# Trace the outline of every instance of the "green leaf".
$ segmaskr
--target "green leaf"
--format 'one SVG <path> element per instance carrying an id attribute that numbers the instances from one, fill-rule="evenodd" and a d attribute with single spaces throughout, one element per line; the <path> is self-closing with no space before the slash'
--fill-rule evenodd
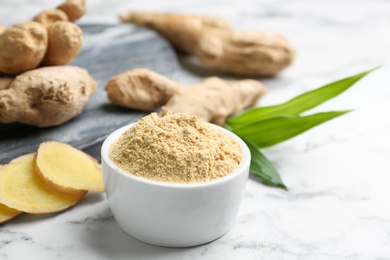
<path id="1" fill-rule="evenodd" d="M 253 143 L 249 141 L 244 139 L 244 140 L 248 147 L 251 153 L 251 161 L 250 168 L 251 172 L 258 176 L 263 183 L 267 185 L 281 188 L 287 190 L 287 188 L 282 181 L 278 172 L 270 161 L 262 154 L 257 146 Z"/>
<path id="2" fill-rule="evenodd" d="M 340 116 L 350 111 L 334 111 L 328 112 L 318 113 L 306 116 L 292 115 L 282 115 L 255 122 L 236 129 L 232 129 L 232 132 L 247 140 L 251 141 L 260 148 L 268 147 L 279 143 L 302 133 L 313 127 L 339 116 Z"/>
<path id="3" fill-rule="evenodd" d="M 227 125 L 234 129 L 253 122 L 276 116 L 285 115 L 297 115 L 314 107 L 324 102 L 337 96 L 349 88 L 355 83 L 366 75 L 380 67 L 375 68 L 335 82 L 326 85 L 300 95 L 283 104 L 265 107 L 250 109 L 240 115 L 226 121 Z"/>

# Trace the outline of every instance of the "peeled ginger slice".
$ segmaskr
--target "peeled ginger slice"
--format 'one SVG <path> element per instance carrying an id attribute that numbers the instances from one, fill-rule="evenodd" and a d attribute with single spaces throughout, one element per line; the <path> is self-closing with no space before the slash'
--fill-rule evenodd
<path id="1" fill-rule="evenodd" d="M 5 205 L 0 203 L 0 224 L 5 222 L 9 220 L 22 213 L 22 212 L 15 209 L 10 208 Z M 0 165 L 0 170 L 1 172 L 1 168 L 2 170 L 3 165 Z"/>
<path id="2" fill-rule="evenodd" d="M 13 218 L 22 213 L 22 212 L 15 209 L 10 208 L 3 204 L 0 204 L 0 224 L 5 222 Z"/>
<path id="3" fill-rule="evenodd" d="M 66 195 L 50 188 L 41 182 L 35 172 L 35 160 L 36 154 L 32 153 L 17 158 L 13 160 L 7 165 L 2 168 L 0 172 L 0 202 L 9 207 L 25 212 L 34 214 L 53 213 L 64 210 L 72 206 L 82 199 L 86 192 L 78 195 Z"/>
<path id="4" fill-rule="evenodd" d="M 49 141 L 41 144 L 38 148 L 36 162 L 38 176 L 46 185 L 63 193 L 68 194 L 77 194 L 81 191 L 85 190 L 103 192 L 104 188 L 102 172 L 96 160 L 87 154 L 67 144 L 53 141 Z"/>

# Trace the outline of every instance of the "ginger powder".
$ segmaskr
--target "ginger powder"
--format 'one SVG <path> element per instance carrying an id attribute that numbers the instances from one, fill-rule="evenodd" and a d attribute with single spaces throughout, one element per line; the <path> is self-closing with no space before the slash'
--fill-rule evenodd
<path id="1" fill-rule="evenodd" d="M 109 156 L 112 161 L 120 168 L 129 173 L 140 177 L 157 181 L 175 183 L 196 183 L 205 182 L 217 179 L 227 175 L 236 169 L 242 160 L 242 153 L 239 145 L 234 139 L 222 131 L 206 124 L 196 117 L 181 113 L 177 113 L 173 114 L 169 112 L 164 116 L 160 116 L 154 113 L 141 119 L 131 128 L 122 134 L 122 136 L 114 143 L 110 146 Z"/>

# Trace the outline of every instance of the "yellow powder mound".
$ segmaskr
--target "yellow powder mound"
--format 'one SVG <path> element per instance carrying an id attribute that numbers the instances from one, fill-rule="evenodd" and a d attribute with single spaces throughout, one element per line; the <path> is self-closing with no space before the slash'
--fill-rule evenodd
<path id="1" fill-rule="evenodd" d="M 5 222 L 9 220 L 22 213 L 22 212 L 15 209 L 10 208 L 3 204 L 0 204 L 0 224 Z"/>
<path id="2" fill-rule="evenodd" d="M 225 176 L 235 170 L 239 164 L 242 158 L 242 153 L 240 148 L 233 138 L 222 131 L 204 123 L 196 117 L 181 113 L 172 114 L 168 113 L 164 116 L 160 117 L 155 113 L 141 119 L 130 129 L 125 132 L 110 148 L 109 157 L 114 163 L 127 172 L 140 177 L 158 181 L 176 183 L 195 183 L 211 181 Z"/>
<path id="3" fill-rule="evenodd" d="M 16 158 L 2 168 L 0 172 L 0 202 L 7 206 L 24 212 L 36 214 L 59 212 L 68 208 L 80 201 L 86 193 L 78 195 L 66 195 L 50 188 L 41 182 L 35 172 L 35 160 L 36 154 L 32 153 Z"/>
<path id="4" fill-rule="evenodd" d="M 62 193 L 74 195 L 85 193 L 85 190 L 103 192 L 104 188 L 102 173 L 97 161 L 87 154 L 65 143 L 51 141 L 49 142 L 45 142 L 40 145 L 37 152 L 36 165 L 37 166 L 36 171 L 40 179 L 48 186 Z"/>

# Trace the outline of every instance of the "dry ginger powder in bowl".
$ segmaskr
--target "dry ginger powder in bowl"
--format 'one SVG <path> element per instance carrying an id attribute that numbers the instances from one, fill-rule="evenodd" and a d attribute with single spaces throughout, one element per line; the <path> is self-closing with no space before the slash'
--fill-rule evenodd
<path id="1" fill-rule="evenodd" d="M 238 166 L 242 159 L 242 153 L 239 145 L 234 139 L 222 131 L 203 122 L 196 117 L 181 113 L 177 113 L 173 114 L 169 112 L 164 116 L 160 116 L 154 113 L 141 119 L 131 128 L 124 132 L 120 138 L 110 146 L 109 156 L 112 161 L 120 168 L 127 172 L 140 177 L 161 182 L 180 183 L 198 183 L 211 181 L 225 176 L 234 171 Z"/>

